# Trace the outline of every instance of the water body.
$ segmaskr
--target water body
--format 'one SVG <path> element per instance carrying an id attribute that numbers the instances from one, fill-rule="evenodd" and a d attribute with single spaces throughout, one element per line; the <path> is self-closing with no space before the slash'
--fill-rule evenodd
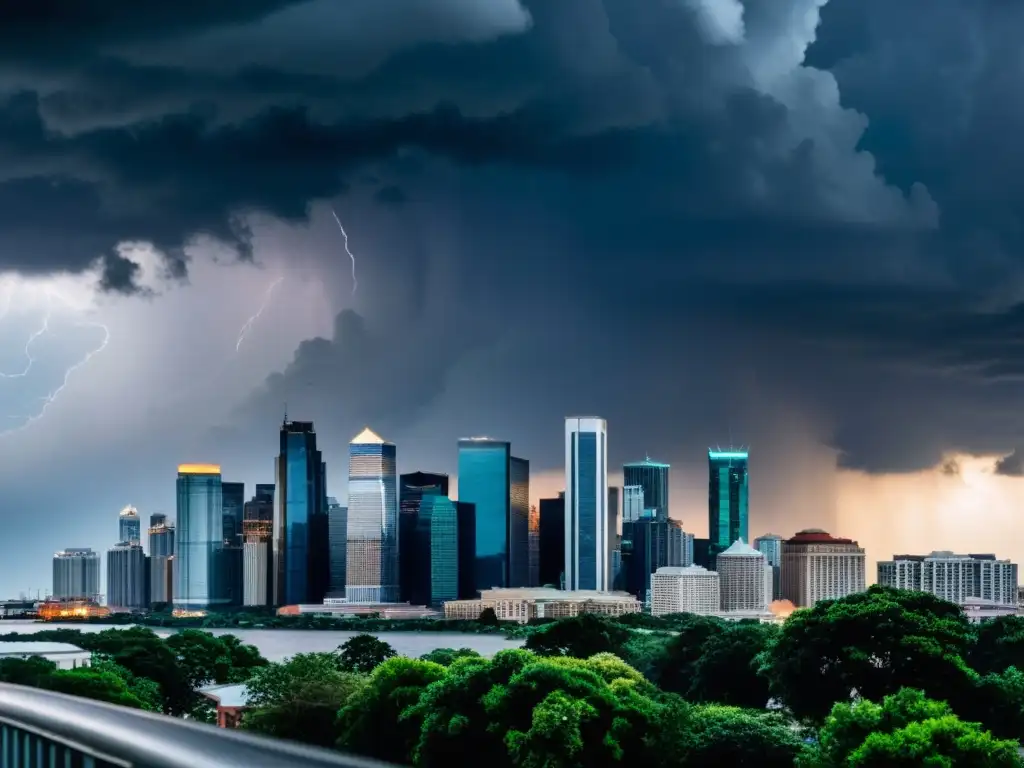
<path id="1" fill-rule="evenodd" d="M 243 642 L 256 646 L 264 657 L 271 661 L 281 661 L 297 653 L 333 651 L 340 645 L 360 633 L 349 631 L 271 629 L 203 629 L 215 635 L 233 634 Z M 390 644 L 399 655 L 415 658 L 439 648 L 470 648 L 485 656 L 491 656 L 501 650 L 522 647 L 525 641 L 521 639 L 507 639 L 500 635 L 416 632 L 371 632 L 374 636 Z M 0 622 L 0 634 L 9 632 L 32 633 L 50 629 L 76 629 L 86 632 L 96 632 L 111 628 L 124 629 L 124 625 L 25 622 L 8 620 Z M 175 631 L 164 628 L 152 628 L 161 637 L 169 636 Z"/>

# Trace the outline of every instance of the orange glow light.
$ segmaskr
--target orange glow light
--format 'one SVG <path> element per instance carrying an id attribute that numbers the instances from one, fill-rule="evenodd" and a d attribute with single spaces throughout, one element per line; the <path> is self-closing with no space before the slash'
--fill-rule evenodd
<path id="1" fill-rule="evenodd" d="M 208 475 L 213 474 L 221 474 L 221 469 L 220 465 L 210 464 L 181 464 L 178 468 L 178 474 L 183 474 L 187 475 L 194 474 Z"/>

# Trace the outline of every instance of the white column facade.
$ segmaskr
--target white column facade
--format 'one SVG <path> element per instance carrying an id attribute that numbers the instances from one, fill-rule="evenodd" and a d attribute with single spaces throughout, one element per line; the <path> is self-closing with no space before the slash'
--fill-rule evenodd
<path id="1" fill-rule="evenodd" d="M 566 472 L 565 513 L 565 590 L 588 589 L 606 591 L 610 589 L 611 567 L 609 560 L 607 453 L 607 433 L 605 419 L 570 417 L 565 420 L 565 468 Z"/>

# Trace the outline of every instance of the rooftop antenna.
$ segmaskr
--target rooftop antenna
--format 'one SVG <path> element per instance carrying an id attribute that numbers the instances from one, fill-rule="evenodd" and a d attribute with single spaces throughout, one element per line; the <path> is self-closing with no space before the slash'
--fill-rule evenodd
<path id="1" fill-rule="evenodd" d="M 284 407 L 283 424 L 287 424 L 288 419 L 287 418 L 287 402 L 284 402 Z"/>

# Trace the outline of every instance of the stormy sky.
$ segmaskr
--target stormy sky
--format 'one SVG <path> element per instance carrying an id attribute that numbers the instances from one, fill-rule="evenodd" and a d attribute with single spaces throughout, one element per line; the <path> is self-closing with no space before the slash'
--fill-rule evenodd
<path id="1" fill-rule="evenodd" d="M 751 534 L 816 526 L 863 541 L 872 562 L 898 551 L 969 548 L 1022 559 L 1024 327 L 1024 205 L 1022 4 L 982 0 L 885 0 L 219 0 L 49 0 L 0 8 L 0 415 L 0 508 L 3 519 L 0 597 L 50 586 L 50 554 L 68 546 L 110 547 L 122 505 L 173 513 L 175 467 L 183 461 L 218 461 L 227 479 L 269 483 L 281 416 L 314 421 L 329 465 L 329 493 L 346 498 L 347 441 L 366 424 L 397 444 L 401 470 L 455 471 L 457 437 L 484 434 L 512 441 L 514 453 L 532 461 L 534 498 L 561 489 L 563 416 L 592 413 L 608 419 L 612 465 L 647 455 L 673 463 L 673 513 L 698 535 L 706 534 L 706 448 L 729 444 L 751 446 Z M 332 208 L 345 227 L 357 264 L 356 292 L 348 256 Z"/>

